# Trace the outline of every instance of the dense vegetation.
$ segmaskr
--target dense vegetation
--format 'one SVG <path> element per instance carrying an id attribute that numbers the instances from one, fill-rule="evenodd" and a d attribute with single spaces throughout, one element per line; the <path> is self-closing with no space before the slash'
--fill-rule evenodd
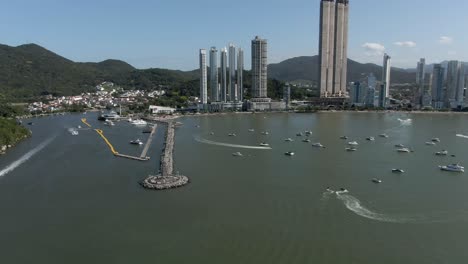
<path id="1" fill-rule="evenodd" d="M 14 145 L 19 141 L 30 134 L 29 130 L 22 126 L 17 124 L 15 120 L 13 119 L 0 118 L 0 147 L 6 145 Z M 0 151 L 1 153 L 1 148 Z"/>

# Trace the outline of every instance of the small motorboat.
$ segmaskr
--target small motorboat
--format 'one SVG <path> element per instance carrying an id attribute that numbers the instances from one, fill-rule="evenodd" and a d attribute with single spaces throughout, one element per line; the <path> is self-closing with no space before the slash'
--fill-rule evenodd
<path id="1" fill-rule="evenodd" d="M 395 173 L 404 173 L 404 170 L 400 169 L 392 169 L 392 172 Z"/>
<path id="2" fill-rule="evenodd" d="M 79 124 L 77 128 L 80 129 L 82 128 Z"/>
<path id="3" fill-rule="evenodd" d="M 305 131 L 305 134 L 308 136 L 312 135 L 312 131 Z"/>
<path id="4" fill-rule="evenodd" d="M 290 138 L 287 138 L 283 141 L 287 142 L 291 142 L 294 140 Z"/>
<path id="5" fill-rule="evenodd" d="M 353 142 L 348 142 L 348 145 L 355 146 L 360 145 L 355 141 L 351 141 Z"/>
<path id="6" fill-rule="evenodd" d="M 71 135 L 75 136 L 79 135 L 79 132 L 76 130 L 72 130 L 71 133 Z"/>
<path id="7" fill-rule="evenodd" d="M 442 150 L 442 151 L 437 152 L 434 154 L 440 156 L 444 156 L 448 155 L 448 151 L 446 150 Z"/>
<path id="8" fill-rule="evenodd" d="M 357 151 L 357 148 L 353 147 L 349 147 L 344 150 L 351 152 Z"/>
<path id="9" fill-rule="evenodd" d="M 236 153 L 232 153 L 232 155 L 238 157 L 242 157 L 243 155 L 243 154 L 239 152 L 234 152 Z"/>
<path id="10" fill-rule="evenodd" d="M 432 141 L 425 142 L 426 145 L 431 145 L 432 146 L 436 145 L 436 143 Z"/>
<path id="11" fill-rule="evenodd" d="M 397 149 L 397 152 L 404 153 L 409 153 L 412 151 L 410 149 L 406 148 L 401 148 Z"/>
<path id="12" fill-rule="evenodd" d="M 309 143 L 312 141 L 309 139 L 303 139 L 302 142 Z"/>
<path id="13" fill-rule="evenodd" d="M 375 141 L 375 138 L 373 137 L 367 137 L 366 140 L 371 141 Z"/>
<path id="14" fill-rule="evenodd" d="M 389 136 L 388 135 L 384 133 L 385 134 L 380 134 L 379 137 L 385 138 L 389 138 Z"/>
<path id="15" fill-rule="evenodd" d="M 284 153 L 286 154 L 284 155 L 289 156 L 293 156 L 296 154 L 293 152 L 289 151 Z"/>
<path id="16" fill-rule="evenodd" d="M 143 145 L 143 142 L 139 139 L 134 140 L 130 141 L 130 144 L 137 145 Z"/>
<path id="17" fill-rule="evenodd" d="M 336 191 L 335 193 L 339 195 L 342 194 L 348 193 L 349 191 L 348 190 L 344 188 L 340 188 L 340 191 Z"/>
<path id="18" fill-rule="evenodd" d="M 258 145 L 265 147 L 269 147 L 269 144 L 264 142 L 263 142 Z"/>
<path id="19" fill-rule="evenodd" d="M 459 165 L 460 164 L 452 164 L 444 166 L 439 166 L 440 169 L 444 171 L 457 172 L 464 172 L 464 167 Z"/>
<path id="20" fill-rule="evenodd" d="M 303 136 L 303 133 L 297 133 L 296 136 L 301 137 Z"/>
<path id="21" fill-rule="evenodd" d="M 322 148 L 326 148 L 320 143 L 313 143 L 312 146 L 315 147 Z"/>
<path id="22" fill-rule="evenodd" d="M 374 177 L 371 181 L 378 184 L 378 183 L 382 183 L 382 180 L 375 178 Z"/>
<path id="23" fill-rule="evenodd" d="M 403 148 L 406 147 L 402 144 L 396 144 L 395 147 L 399 148 Z"/>
<path id="24" fill-rule="evenodd" d="M 260 134 L 264 135 L 269 135 L 269 132 L 265 131 Z"/>
<path id="25" fill-rule="evenodd" d="M 252 129 L 248 129 L 249 132 L 254 132 L 256 130 Z"/>
<path id="26" fill-rule="evenodd" d="M 346 136 L 341 136 L 340 139 L 347 140 L 349 138 Z"/>
<path id="27" fill-rule="evenodd" d="M 235 137 L 237 135 L 233 133 L 231 133 L 227 135 L 230 137 Z"/>
<path id="28" fill-rule="evenodd" d="M 433 142 L 441 142 L 439 138 L 434 138 L 430 140 Z"/>

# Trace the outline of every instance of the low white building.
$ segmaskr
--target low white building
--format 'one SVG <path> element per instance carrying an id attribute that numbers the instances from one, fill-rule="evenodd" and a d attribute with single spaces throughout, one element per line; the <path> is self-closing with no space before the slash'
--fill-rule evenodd
<path id="1" fill-rule="evenodd" d="M 172 114 L 177 110 L 174 108 L 159 106 L 150 105 L 149 108 L 149 112 L 150 110 L 151 114 Z"/>

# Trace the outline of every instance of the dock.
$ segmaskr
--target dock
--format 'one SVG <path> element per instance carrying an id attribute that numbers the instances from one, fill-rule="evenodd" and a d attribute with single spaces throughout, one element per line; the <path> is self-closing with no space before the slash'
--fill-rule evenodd
<path id="1" fill-rule="evenodd" d="M 140 156 L 140 158 L 148 158 L 149 160 L 149 157 L 147 157 L 147 153 L 152 142 L 153 137 L 156 131 L 157 126 L 155 123 L 154 126 L 153 126 L 150 134 L 148 138 L 144 148 Z"/>

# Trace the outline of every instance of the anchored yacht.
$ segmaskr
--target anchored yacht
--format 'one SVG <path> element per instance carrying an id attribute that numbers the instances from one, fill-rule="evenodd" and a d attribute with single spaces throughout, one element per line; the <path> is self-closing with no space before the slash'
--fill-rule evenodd
<path id="1" fill-rule="evenodd" d="M 236 153 L 232 153 L 232 155 L 238 157 L 242 157 L 243 155 L 243 154 L 239 152 L 234 152 Z"/>
<path id="2" fill-rule="evenodd" d="M 360 145 L 355 141 L 351 141 L 353 142 L 348 142 L 348 145 L 355 146 Z"/>
<path id="3" fill-rule="evenodd" d="M 268 147 L 270 145 L 267 143 L 263 142 L 258 145 L 265 147 Z"/>
<path id="4" fill-rule="evenodd" d="M 367 137 L 366 140 L 371 141 L 375 141 L 375 138 L 373 137 Z"/>
<path id="5" fill-rule="evenodd" d="M 137 145 L 143 145 L 143 142 L 139 139 L 134 140 L 130 141 L 130 144 Z"/>
<path id="6" fill-rule="evenodd" d="M 395 147 L 399 148 L 403 148 L 406 147 L 402 144 L 396 144 Z"/>
<path id="7" fill-rule="evenodd" d="M 372 182 L 377 183 L 382 183 L 382 180 L 375 178 L 374 179 L 373 177 Z"/>
<path id="8" fill-rule="evenodd" d="M 435 138 L 431 139 L 431 141 L 436 142 L 441 142 L 439 138 Z"/>
<path id="9" fill-rule="evenodd" d="M 290 138 L 287 138 L 283 141 L 287 142 L 291 142 L 294 140 Z"/>
<path id="10" fill-rule="evenodd" d="M 312 142 L 311 141 L 310 139 L 304 139 L 301 141 L 308 143 Z"/>
<path id="11" fill-rule="evenodd" d="M 293 156 L 296 154 L 293 152 L 289 151 L 284 153 L 286 154 L 284 155 L 289 156 Z"/>
<path id="12" fill-rule="evenodd" d="M 341 136 L 340 139 L 347 140 L 349 138 L 346 136 Z"/>
<path id="13" fill-rule="evenodd" d="M 313 147 L 324 148 L 324 146 L 320 143 L 313 143 L 312 145 Z"/>
<path id="14" fill-rule="evenodd" d="M 433 145 L 431 146 L 436 145 L 436 143 L 432 141 L 425 142 L 426 145 Z"/>
<path id="15" fill-rule="evenodd" d="M 444 156 L 448 155 L 448 151 L 446 150 L 442 150 L 442 151 L 437 152 L 434 154 L 440 156 Z"/>
<path id="16" fill-rule="evenodd" d="M 444 171 L 457 172 L 464 172 L 464 167 L 457 164 L 450 164 L 452 165 L 443 166 L 439 166 L 440 169 Z"/>
<path id="17" fill-rule="evenodd" d="M 132 119 L 131 124 L 138 126 L 146 126 L 147 124 L 147 122 L 141 119 L 135 119 L 137 120 L 133 120 Z"/>
<path id="18" fill-rule="evenodd" d="M 401 148 L 397 149 L 397 152 L 405 153 L 409 153 L 412 151 L 410 149 L 406 148 Z"/>
<path id="19" fill-rule="evenodd" d="M 389 138 L 389 136 L 388 135 L 384 133 L 385 134 L 380 134 L 379 137 L 385 138 Z"/>
<path id="20" fill-rule="evenodd" d="M 357 148 L 353 147 L 349 147 L 344 150 L 351 152 L 357 151 Z"/>
<path id="21" fill-rule="evenodd" d="M 392 169 L 392 172 L 395 173 L 404 173 L 404 170 L 400 169 Z"/>
<path id="22" fill-rule="evenodd" d="M 237 135 L 233 133 L 231 133 L 227 135 L 230 137 L 235 137 Z"/>

